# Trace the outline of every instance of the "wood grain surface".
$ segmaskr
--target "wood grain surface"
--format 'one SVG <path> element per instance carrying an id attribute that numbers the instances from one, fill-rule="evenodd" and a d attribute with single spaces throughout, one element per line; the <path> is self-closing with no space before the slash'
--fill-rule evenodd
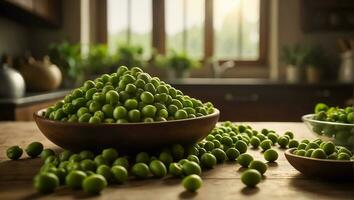
<path id="1" fill-rule="evenodd" d="M 354 195 L 354 182 L 332 182 L 308 179 L 293 168 L 286 160 L 283 153 L 284 150 L 274 147 L 279 153 L 279 158 L 276 163 L 270 164 L 263 180 L 256 188 L 245 188 L 240 179 L 240 175 L 243 170 L 238 163 L 229 163 L 222 164 L 211 170 L 202 172 L 203 186 L 197 193 L 186 192 L 182 186 L 180 180 L 167 177 L 161 180 L 151 179 L 140 181 L 132 179 L 125 184 L 121 185 L 113 185 L 104 190 L 100 196 L 89 196 L 81 191 L 73 191 L 64 187 L 60 187 L 56 192 L 48 195 L 42 195 L 37 193 L 32 186 L 32 178 L 38 171 L 42 163 L 41 159 L 28 159 L 25 154 L 20 161 L 11 161 L 6 158 L 6 149 L 13 145 L 18 145 L 24 148 L 28 144 L 33 141 L 39 141 L 43 143 L 46 148 L 52 148 L 59 152 L 61 149 L 57 147 L 43 136 L 33 122 L 1 122 L 0 127 L 0 200 L 23 199 L 104 199 L 110 200 L 115 199 L 219 199 L 319 199 L 353 199 Z M 258 130 L 265 128 L 272 129 L 281 134 L 288 130 L 294 131 L 296 139 L 310 138 L 314 137 L 302 123 L 287 123 L 269 122 L 265 123 L 259 122 L 257 123 L 246 123 Z M 262 155 L 259 150 L 248 149 L 248 152 L 252 154 L 256 159 L 264 160 Z"/>

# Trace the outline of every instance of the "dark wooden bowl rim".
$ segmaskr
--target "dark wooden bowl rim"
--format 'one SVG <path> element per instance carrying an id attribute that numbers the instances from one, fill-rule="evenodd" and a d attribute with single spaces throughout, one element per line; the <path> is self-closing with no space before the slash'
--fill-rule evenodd
<path id="1" fill-rule="evenodd" d="M 291 149 L 287 149 L 284 153 L 285 155 L 295 157 L 306 160 L 312 160 L 318 162 L 326 162 L 330 163 L 328 162 L 337 163 L 353 163 L 354 165 L 354 161 L 352 160 L 339 160 L 323 159 L 313 158 L 309 157 L 301 156 L 293 154 L 293 151 L 297 149 L 295 148 L 289 148 Z"/>

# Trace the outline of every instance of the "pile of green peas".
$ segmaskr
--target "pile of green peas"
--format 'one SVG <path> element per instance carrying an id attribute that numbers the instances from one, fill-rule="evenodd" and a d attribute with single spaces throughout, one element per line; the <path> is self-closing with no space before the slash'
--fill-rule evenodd
<path id="1" fill-rule="evenodd" d="M 335 144 L 345 146 L 352 147 L 354 144 L 354 136 L 353 131 L 354 129 L 352 124 L 354 124 L 353 111 L 353 107 L 339 108 L 341 107 L 330 107 L 323 103 L 318 103 L 315 107 L 315 113 L 313 119 L 316 120 L 326 122 L 335 122 L 341 124 L 319 123 L 311 123 L 313 132 L 319 135 L 323 135 L 334 139 Z"/>
<path id="2" fill-rule="evenodd" d="M 309 140 L 305 140 L 301 141 L 301 142 L 293 152 L 295 155 L 308 157 L 320 159 L 339 160 L 354 160 L 353 154 L 350 150 L 345 147 L 341 146 L 337 146 L 331 141 L 322 141 L 321 139 L 317 139 L 310 142 Z"/>
<path id="3" fill-rule="evenodd" d="M 75 89 L 62 100 L 50 107 L 43 113 L 44 117 L 54 120 L 69 122 L 96 123 L 111 123 L 148 122 L 174 120 L 201 117 L 213 113 L 214 109 L 211 102 L 204 103 L 197 99 L 184 95 L 181 91 L 174 88 L 157 77 L 152 77 L 147 73 L 143 72 L 142 68 L 134 67 L 130 69 L 124 66 L 119 66 L 116 73 L 108 74 L 104 74 L 93 81 L 89 80 L 84 83 L 82 87 Z"/>

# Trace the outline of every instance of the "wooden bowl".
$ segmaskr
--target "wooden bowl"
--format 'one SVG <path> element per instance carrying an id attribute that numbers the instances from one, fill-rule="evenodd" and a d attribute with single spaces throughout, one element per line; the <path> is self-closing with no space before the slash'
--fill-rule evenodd
<path id="1" fill-rule="evenodd" d="M 296 169 L 306 176 L 314 178 L 326 179 L 335 180 L 354 180 L 354 161 L 335 160 L 319 159 L 306 157 L 302 156 L 294 155 L 293 152 L 297 148 L 292 148 L 285 151 L 285 156 L 289 163 Z"/>
<path id="2" fill-rule="evenodd" d="M 216 108 L 214 113 L 206 116 L 195 118 L 162 122 L 142 123 L 107 124 L 72 123 L 50 120 L 42 117 L 42 113 L 46 110 L 42 109 L 33 114 L 34 119 L 41 132 L 52 142 L 63 148 L 73 150 L 84 150 L 82 149 L 98 150 L 109 147 L 114 147 L 126 151 L 135 151 L 148 149 L 152 149 L 178 143 L 179 144 L 192 144 L 204 138 L 215 126 L 219 118 L 220 112 Z"/>

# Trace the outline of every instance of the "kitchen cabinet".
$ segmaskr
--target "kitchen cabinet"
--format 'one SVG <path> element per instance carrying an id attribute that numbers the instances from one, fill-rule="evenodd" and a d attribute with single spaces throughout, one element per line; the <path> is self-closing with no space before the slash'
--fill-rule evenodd
<path id="1" fill-rule="evenodd" d="M 273 82 L 267 80 L 235 79 L 184 79 L 169 82 L 174 86 L 182 91 L 186 94 L 200 99 L 204 101 L 209 101 L 213 103 L 216 108 L 221 110 L 220 120 L 243 121 L 301 121 L 301 116 L 308 113 L 312 113 L 316 103 L 323 102 L 331 106 L 345 106 L 349 100 L 353 97 L 353 85 L 348 83 L 330 83 L 308 84 L 292 84 Z"/>
<path id="2" fill-rule="evenodd" d="M 37 25 L 50 27 L 54 28 L 60 26 L 61 20 L 61 0 L 4 0 L 0 2 L 0 13 L 5 16 L 28 25 Z"/>

